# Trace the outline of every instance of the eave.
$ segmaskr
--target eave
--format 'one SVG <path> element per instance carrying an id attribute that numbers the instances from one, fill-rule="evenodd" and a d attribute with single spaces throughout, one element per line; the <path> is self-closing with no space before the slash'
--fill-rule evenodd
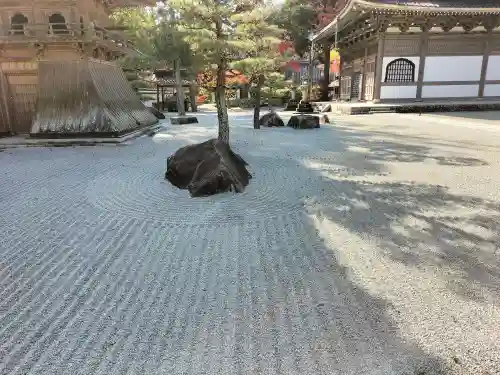
<path id="1" fill-rule="evenodd" d="M 346 4 L 335 19 L 316 34 L 313 38 L 315 42 L 330 37 L 342 29 L 360 14 L 367 13 L 393 15 L 397 14 L 418 15 L 430 16 L 443 15 L 500 15 L 500 7 L 437 7 L 426 6 L 393 4 L 381 3 L 363 0 L 347 0 Z"/>
<path id="2" fill-rule="evenodd" d="M 156 6 L 157 2 L 156 0 L 104 0 L 107 6 L 111 9 L 119 8 L 134 7 L 145 7 L 147 6 L 152 7 Z"/>

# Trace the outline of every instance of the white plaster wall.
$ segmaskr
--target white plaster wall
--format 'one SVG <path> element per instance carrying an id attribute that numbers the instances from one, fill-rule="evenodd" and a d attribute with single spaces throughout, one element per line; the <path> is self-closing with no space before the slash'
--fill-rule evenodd
<path id="1" fill-rule="evenodd" d="M 487 70 L 486 75 L 486 80 L 500 80 L 500 56 L 490 56 L 488 62 Z"/>
<path id="2" fill-rule="evenodd" d="M 422 91 L 422 98 L 449 98 L 472 97 L 478 97 L 479 85 L 436 85 L 434 86 L 423 86 Z"/>
<path id="3" fill-rule="evenodd" d="M 500 96 L 500 84 L 486 84 L 484 90 L 484 95 L 485 97 Z"/>
<path id="4" fill-rule="evenodd" d="M 417 85 L 412 85 L 410 86 L 381 86 L 380 99 L 407 99 L 416 98 Z"/>
<path id="5" fill-rule="evenodd" d="M 393 61 L 397 59 L 403 58 L 413 62 L 415 64 L 414 81 L 416 82 L 418 78 L 418 74 L 420 59 L 418 56 L 411 56 L 409 57 L 401 56 L 399 57 L 385 57 L 383 58 L 382 77 L 382 82 L 385 82 L 386 69 L 388 64 Z"/>
<path id="6" fill-rule="evenodd" d="M 434 56 L 426 57 L 424 72 L 424 82 L 433 81 L 479 81 L 480 79 L 483 55 L 479 56 Z"/>

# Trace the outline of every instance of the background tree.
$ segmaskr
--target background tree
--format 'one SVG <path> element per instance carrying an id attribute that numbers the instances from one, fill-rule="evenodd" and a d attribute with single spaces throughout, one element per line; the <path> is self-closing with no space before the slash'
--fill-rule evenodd
<path id="1" fill-rule="evenodd" d="M 205 68 L 215 71 L 216 80 L 215 87 L 215 98 L 217 110 L 219 130 L 219 139 L 227 143 L 229 142 L 229 126 L 226 99 L 226 72 L 233 61 L 247 57 L 247 52 L 254 48 L 254 43 L 248 39 L 249 35 L 241 25 L 245 22 L 254 18 L 255 9 L 263 4 L 258 0 L 172 0 L 168 3 L 177 12 L 182 23 L 182 29 L 188 35 L 185 39 L 196 53 L 204 57 Z"/>
<path id="2" fill-rule="evenodd" d="M 269 22 L 274 9 L 270 7 L 260 6 L 248 14 L 241 14 L 236 19 L 240 22 L 236 27 L 237 32 L 245 36 L 249 43 L 246 52 L 246 57 L 232 63 L 232 67 L 243 73 L 247 78 L 254 89 L 254 109 L 253 124 L 255 129 L 260 128 L 260 121 L 261 93 L 266 80 L 272 74 L 277 72 L 284 65 L 286 61 L 279 51 L 279 46 L 282 41 L 283 31 L 276 26 Z"/>
<path id="3" fill-rule="evenodd" d="M 181 67 L 187 67 L 187 74 L 194 78 L 200 59 L 191 50 L 185 39 L 185 35 L 179 26 L 177 18 L 172 14 L 171 10 L 165 6 L 161 6 L 154 10 L 141 8 L 120 10 L 113 14 L 116 24 L 126 26 L 127 31 L 135 46 L 136 54 L 125 56 L 121 62 L 125 69 L 152 70 L 160 68 L 173 68 L 176 73 L 177 106 L 179 115 L 185 115 L 184 100 L 184 91 L 180 74 Z"/>
<path id="4" fill-rule="evenodd" d="M 294 43 L 294 47 L 296 52 L 300 57 L 304 57 L 309 51 L 310 47 L 309 34 L 320 30 L 334 19 L 340 7 L 337 6 L 337 0 L 313 0 L 304 4 L 297 0 L 286 0 L 283 6 L 273 19 L 275 23 L 286 31 L 287 38 Z M 324 74 L 321 83 L 321 100 L 327 101 L 329 91 L 330 55 L 330 51 L 332 47 L 332 41 L 328 40 L 323 40 L 317 47 L 316 51 L 320 62 L 324 64 Z"/>
<path id="5" fill-rule="evenodd" d="M 299 0 L 286 0 L 280 10 L 276 12 L 273 18 L 273 22 L 279 27 L 284 30 L 286 39 L 292 42 L 296 53 L 302 59 L 309 51 L 310 43 L 308 39 L 308 35 L 315 26 L 317 14 L 315 9 L 311 2 L 303 2 Z"/>

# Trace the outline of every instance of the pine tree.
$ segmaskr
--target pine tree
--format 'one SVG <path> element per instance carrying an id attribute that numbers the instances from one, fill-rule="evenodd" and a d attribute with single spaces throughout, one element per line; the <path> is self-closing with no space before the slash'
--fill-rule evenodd
<path id="1" fill-rule="evenodd" d="M 240 60 L 233 62 L 232 66 L 246 75 L 255 90 L 254 101 L 254 109 L 253 124 L 255 129 L 260 129 L 260 121 L 261 91 L 267 77 L 278 70 L 284 65 L 285 61 L 284 57 L 279 53 L 279 46 L 282 41 L 283 30 L 269 22 L 273 9 L 260 4 L 253 11 L 245 15 L 241 14 L 235 19 L 239 22 L 235 28 L 238 34 L 243 36 L 248 42 L 248 49 L 245 51 L 246 57 Z"/>
<path id="2" fill-rule="evenodd" d="M 186 40 L 197 54 L 203 56 L 206 67 L 214 70 L 216 78 L 215 93 L 219 130 L 219 139 L 227 143 L 229 142 L 229 125 L 227 107 L 225 95 L 226 87 L 226 72 L 231 65 L 232 61 L 248 57 L 245 53 L 254 47 L 254 42 L 248 39 L 248 35 L 241 26 L 245 19 L 252 19 L 254 10 L 262 2 L 258 0 L 171 0 L 168 4 L 177 12 L 183 31 L 187 33 Z"/>

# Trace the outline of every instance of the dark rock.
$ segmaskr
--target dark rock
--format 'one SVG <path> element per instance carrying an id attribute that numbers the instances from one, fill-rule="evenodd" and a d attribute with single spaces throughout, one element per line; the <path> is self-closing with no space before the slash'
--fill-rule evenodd
<path id="1" fill-rule="evenodd" d="M 170 120 L 172 125 L 180 125 L 187 124 L 198 123 L 198 121 L 196 117 L 194 116 L 175 116 L 177 117 L 172 117 Z"/>
<path id="2" fill-rule="evenodd" d="M 298 100 L 292 99 L 287 102 L 287 103 L 284 110 L 287 111 L 294 111 L 296 110 L 299 103 Z"/>
<path id="3" fill-rule="evenodd" d="M 260 121 L 260 126 L 267 127 L 284 127 L 285 125 L 283 121 L 277 113 L 273 112 L 270 112 L 265 114 L 260 118 L 259 123 Z"/>
<path id="4" fill-rule="evenodd" d="M 301 101 L 298 105 L 296 111 L 302 113 L 312 113 L 314 112 L 314 108 L 312 104 L 310 102 Z"/>
<path id="5" fill-rule="evenodd" d="M 167 170 L 164 177 L 175 186 L 181 189 L 187 189 L 193 197 L 206 196 L 229 191 L 242 192 L 247 185 L 252 176 L 246 169 L 247 163 L 237 154 L 233 152 L 227 144 L 216 139 L 212 139 L 199 144 L 189 145 L 181 148 L 168 158 L 167 163 Z"/>
<path id="6" fill-rule="evenodd" d="M 308 115 L 293 115 L 290 119 L 287 125 L 287 126 L 291 127 L 295 129 L 308 129 L 319 128 L 320 126 L 319 118 L 318 116 Z"/>
<path id="7" fill-rule="evenodd" d="M 165 115 L 160 111 L 157 109 L 153 107 L 147 107 L 150 112 L 158 119 L 165 119 Z"/>

